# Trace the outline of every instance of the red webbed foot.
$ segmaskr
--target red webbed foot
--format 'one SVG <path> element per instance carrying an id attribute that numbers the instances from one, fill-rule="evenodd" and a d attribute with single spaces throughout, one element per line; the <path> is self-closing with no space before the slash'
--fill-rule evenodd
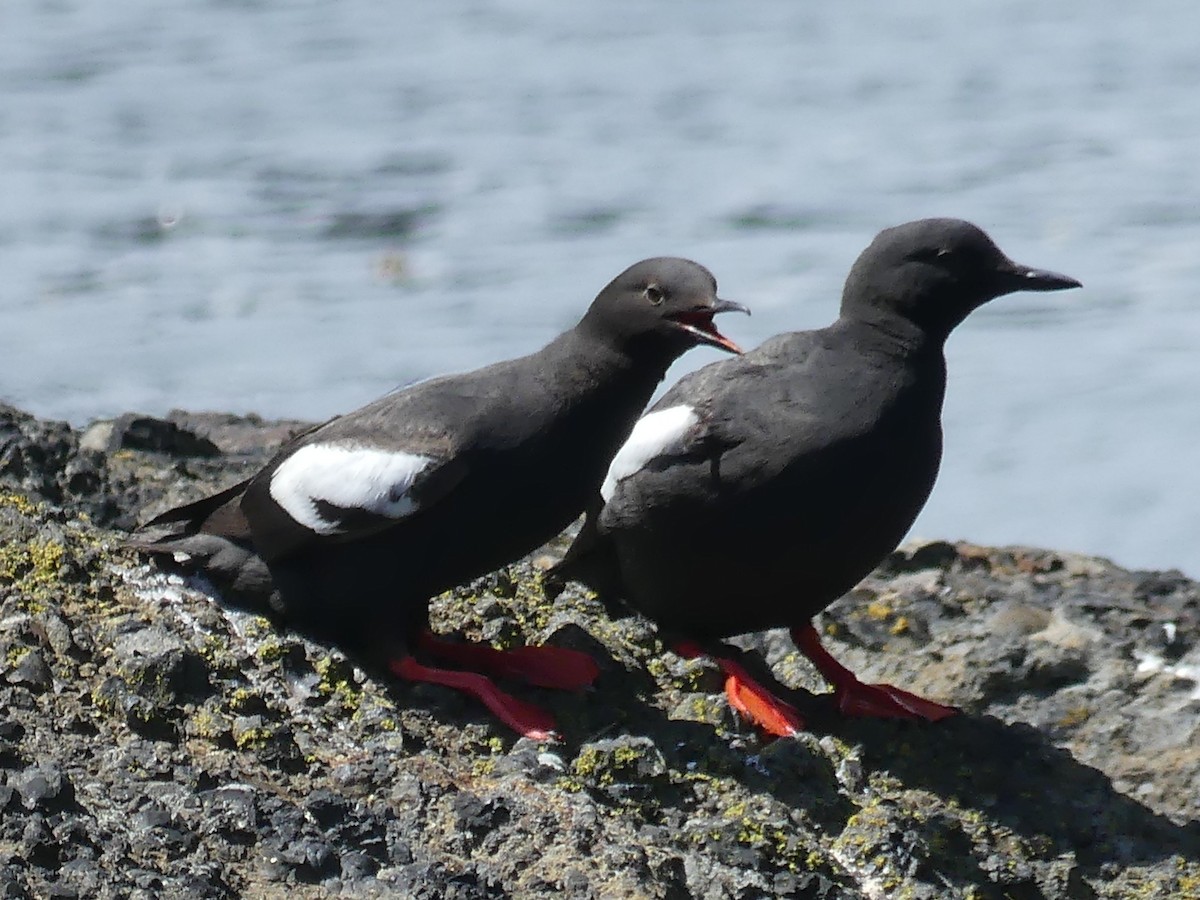
<path id="1" fill-rule="evenodd" d="M 674 642 L 672 649 L 681 656 L 689 659 L 708 655 L 719 667 L 725 677 L 725 692 L 730 705 L 753 724 L 769 734 L 780 737 L 792 737 L 803 728 L 804 720 L 795 708 L 777 697 L 751 676 L 737 660 L 710 654 L 694 642 L 682 640 Z"/>
<path id="2" fill-rule="evenodd" d="M 550 714 L 499 689 L 487 676 L 477 673 L 439 669 L 421 664 L 410 655 L 389 662 L 389 668 L 397 677 L 410 681 L 437 684 L 458 690 L 477 698 L 498 718 L 514 731 L 533 740 L 544 741 L 556 739 L 556 723 Z"/>
<path id="3" fill-rule="evenodd" d="M 441 639 L 426 630 L 420 638 L 420 649 L 434 658 L 465 668 L 485 672 L 496 677 L 521 679 L 534 686 L 564 690 L 579 690 L 591 685 L 599 675 L 599 666 L 588 654 L 567 648 L 548 646 L 525 646 L 502 651 L 484 644 L 453 642 Z"/>
<path id="4" fill-rule="evenodd" d="M 838 708 L 843 715 L 862 717 L 919 719 L 934 722 L 959 714 L 959 710 L 955 707 L 934 702 L 886 683 L 872 684 L 858 682 L 854 685 L 844 686 L 837 691 Z"/>
<path id="5" fill-rule="evenodd" d="M 791 635 L 800 650 L 814 665 L 823 677 L 833 685 L 838 711 L 847 716 L 914 719 L 935 722 L 958 714 L 959 710 L 955 707 L 934 702 L 889 684 L 867 684 L 862 682 L 849 670 L 836 661 L 821 644 L 818 634 L 812 623 L 792 630 Z"/>

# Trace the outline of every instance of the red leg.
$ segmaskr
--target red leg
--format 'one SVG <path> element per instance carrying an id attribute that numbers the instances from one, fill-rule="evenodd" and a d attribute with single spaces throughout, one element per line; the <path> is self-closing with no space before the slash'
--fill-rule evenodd
<path id="1" fill-rule="evenodd" d="M 389 662 L 389 668 L 397 677 L 410 681 L 443 685 L 471 695 L 478 699 L 502 721 L 516 732 L 538 741 L 552 740 L 555 736 L 555 721 L 549 714 L 537 707 L 520 700 L 502 691 L 487 677 L 478 673 L 447 670 L 425 666 L 409 655 Z"/>
<path id="2" fill-rule="evenodd" d="M 933 722 L 958 714 L 959 710 L 955 707 L 936 703 L 888 684 L 864 684 L 849 670 L 836 661 L 821 644 L 817 631 L 811 623 L 792 630 L 791 635 L 800 650 L 814 665 L 823 677 L 832 684 L 839 711 L 846 716 L 922 719 Z"/>
<path id="3" fill-rule="evenodd" d="M 461 667 L 482 671 L 497 677 L 519 678 L 535 686 L 565 690 L 579 690 L 592 684 L 601 670 L 588 654 L 579 651 L 551 646 L 528 646 L 505 650 L 499 650 L 483 644 L 446 641 L 427 631 L 420 636 L 419 649 L 438 659 Z"/>
<path id="4" fill-rule="evenodd" d="M 681 656 L 689 659 L 707 655 L 715 661 L 725 676 L 725 692 L 731 706 L 754 724 L 773 735 L 781 737 L 791 737 L 800 731 L 805 723 L 794 707 L 775 696 L 751 676 L 737 660 L 711 655 L 694 642 L 681 640 L 674 643 L 672 649 Z"/>

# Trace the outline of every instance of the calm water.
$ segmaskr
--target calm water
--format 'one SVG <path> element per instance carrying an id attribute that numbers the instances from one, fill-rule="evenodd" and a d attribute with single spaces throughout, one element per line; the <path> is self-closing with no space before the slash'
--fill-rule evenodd
<path id="1" fill-rule="evenodd" d="M 958 215 L 981 223 L 1015 259 L 1080 277 L 1084 292 L 1004 298 L 975 316 L 951 338 L 944 473 L 914 533 L 987 542 L 1026 542 L 1104 554 L 1130 566 L 1177 567 L 1200 576 L 1200 470 L 1198 466 L 1200 349 L 1200 7 L 1187 0 L 1040 3 L 919 0 L 884 10 L 879 3 L 571 2 L 221 2 L 6 0 L 0 8 L 0 359 L 0 397 L 37 413 L 81 422 L 127 410 L 218 409 L 315 418 L 350 409 L 402 382 L 531 350 L 571 323 L 598 289 L 627 264 L 658 253 L 692 256 L 716 272 L 725 295 L 754 306 L 754 318 L 725 320 L 726 331 L 749 346 L 778 331 L 821 325 L 832 317 L 847 266 L 880 227 L 929 214 Z M 717 357 L 708 350 L 692 352 L 670 377 Z"/>

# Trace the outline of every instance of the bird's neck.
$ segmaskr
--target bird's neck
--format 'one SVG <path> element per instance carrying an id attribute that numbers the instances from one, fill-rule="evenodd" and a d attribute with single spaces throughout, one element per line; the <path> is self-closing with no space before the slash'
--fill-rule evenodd
<path id="1" fill-rule="evenodd" d="M 852 331 L 857 352 L 865 356 L 890 361 L 883 370 L 898 374 L 894 387 L 898 396 L 918 397 L 917 402 L 936 420 L 940 415 L 946 385 L 946 365 L 944 353 L 945 337 L 931 333 L 907 319 L 895 314 L 869 317 L 848 317 L 843 314 L 834 327 Z"/>
<path id="2" fill-rule="evenodd" d="M 571 359 L 570 379 L 578 379 L 578 384 L 563 386 L 575 390 L 589 384 L 599 390 L 611 391 L 644 397 L 643 405 L 664 377 L 674 358 L 662 353 L 644 353 L 578 326 L 562 335 L 545 348 L 543 352 L 554 355 L 565 354 Z"/>
<path id="3" fill-rule="evenodd" d="M 659 335 L 647 334 L 634 337 L 615 334 L 609 329 L 597 327 L 586 316 L 574 329 L 565 333 L 560 339 L 568 342 L 577 356 L 587 364 L 600 366 L 610 373 L 630 372 L 653 379 L 655 384 L 662 380 L 667 370 L 686 346 L 672 345 Z"/>
<path id="4" fill-rule="evenodd" d="M 840 326 L 854 328 L 862 337 L 895 355 L 914 358 L 933 357 L 941 359 L 947 334 L 918 324 L 891 310 L 872 308 L 861 309 L 843 309 L 838 322 Z"/>

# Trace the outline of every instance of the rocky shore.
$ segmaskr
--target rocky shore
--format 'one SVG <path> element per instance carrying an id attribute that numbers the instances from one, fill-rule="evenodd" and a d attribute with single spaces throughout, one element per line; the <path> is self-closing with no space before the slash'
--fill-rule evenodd
<path id="1" fill-rule="evenodd" d="M 637 619 L 609 620 L 597 602 L 574 586 L 552 605 L 539 590 L 540 570 L 561 545 L 435 601 L 438 630 L 499 643 L 548 642 L 589 650 L 604 670 L 594 690 L 578 696 L 517 687 L 558 716 L 563 743 L 542 746 L 512 737 L 479 706 L 441 688 L 407 686 L 359 669 L 329 649 L 213 603 L 201 582 L 163 573 L 121 546 L 126 531 L 153 513 L 234 481 L 255 468 L 301 423 L 178 413 L 161 420 L 130 415 L 78 431 L 0 405 L 0 899 L 30 897 L 758 898 L 1059 898 L 1200 897 L 1200 586 L 1175 572 L 1129 572 L 1100 559 L 1042 550 L 934 542 L 906 546 L 819 621 L 832 650 L 866 679 L 892 681 L 963 708 L 964 715 L 937 725 L 839 720 L 816 695 L 825 688 L 781 634 L 748 639 L 797 690 L 812 729 L 793 740 L 763 742 L 729 713 L 715 667 L 665 653 L 651 628 Z"/>

